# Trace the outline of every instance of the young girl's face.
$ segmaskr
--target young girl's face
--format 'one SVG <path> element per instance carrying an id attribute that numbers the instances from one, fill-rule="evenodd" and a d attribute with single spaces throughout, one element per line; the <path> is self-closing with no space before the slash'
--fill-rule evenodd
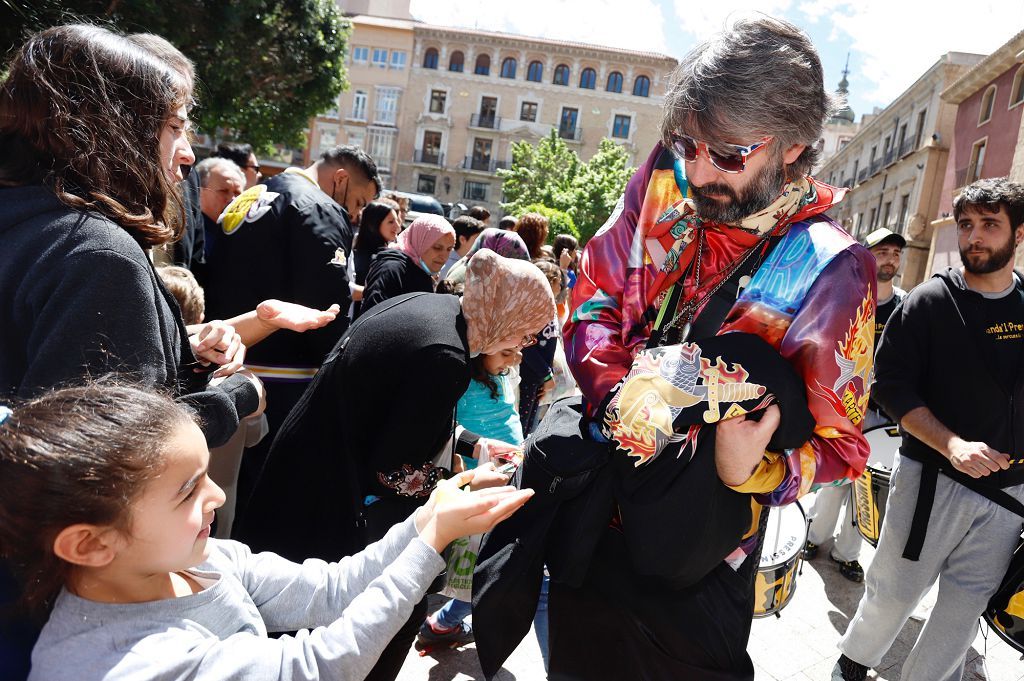
<path id="1" fill-rule="evenodd" d="M 495 375 L 500 375 L 505 371 L 519 364 L 522 359 L 521 351 L 517 349 L 506 349 L 490 354 L 484 355 L 483 364 L 485 370 L 488 374 Z"/>
<path id="2" fill-rule="evenodd" d="M 169 573 L 184 570 L 202 563 L 208 556 L 207 542 L 215 510 L 225 502 L 224 492 L 208 477 L 209 453 L 204 435 L 195 424 L 188 422 L 179 426 L 168 444 L 165 469 L 149 482 L 132 506 L 131 535 L 117 557 L 122 566 L 132 571 L 147 574 Z"/>

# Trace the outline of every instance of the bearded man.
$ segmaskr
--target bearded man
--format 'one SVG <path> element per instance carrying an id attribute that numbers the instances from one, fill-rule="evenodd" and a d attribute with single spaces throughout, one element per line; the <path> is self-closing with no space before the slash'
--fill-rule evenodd
<path id="1" fill-rule="evenodd" d="M 838 647 L 843 653 L 832 674 L 835 681 L 863 681 L 869 668 L 877 666 L 924 595 L 937 579 L 941 581 L 936 604 L 902 668 L 902 681 L 949 681 L 962 679 L 967 650 L 977 633 L 979 617 L 999 586 L 1021 535 L 1024 494 L 1024 471 L 1018 443 L 1024 443 L 1024 369 L 1020 360 L 1024 339 L 1024 285 L 1013 269 L 1015 253 L 1024 238 L 1024 187 L 1004 178 L 980 180 L 966 187 L 953 203 L 962 267 L 950 268 L 914 289 L 887 322 L 878 351 L 873 393 L 885 412 L 901 425 L 903 442 L 896 459 L 879 545 L 865 579 L 865 593 Z"/>
<path id="2" fill-rule="evenodd" d="M 633 531 L 615 505 L 582 587 L 559 582 L 552 573 L 549 602 L 551 679 L 754 679 L 753 666 L 746 649 L 752 615 L 762 507 L 787 505 L 815 487 L 855 478 L 863 470 L 869 450 L 859 427 L 867 410 L 876 299 L 874 258 L 825 214 L 845 193 L 809 177 L 823 125 L 835 105 L 824 89 L 821 62 L 807 35 L 791 24 L 766 17 L 739 20 L 682 59 L 666 98 L 661 142 L 630 181 L 611 219 L 586 246 L 572 300 L 572 315 L 564 331 L 567 359 L 586 399 L 592 437 L 615 436 L 609 400 L 653 335 L 659 345 L 673 345 L 734 332 L 758 335 L 794 369 L 806 390 L 806 403 L 814 422 L 813 432 L 803 445 L 770 452 L 768 445 L 781 421 L 779 405 L 690 429 L 688 440 L 714 439 L 709 451 L 721 482 L 749 498 L 753 522 L 745 538 L 699 581 L 684 588 L 638 574 L 621 538 Z M 666 551 L 681 523 L 716 523 L 716 513 L 696 505 L 683 516 L 664 514 L 659 529 Z M 687 466 L 678 438 L 670 440 L 658 461 Z"/>

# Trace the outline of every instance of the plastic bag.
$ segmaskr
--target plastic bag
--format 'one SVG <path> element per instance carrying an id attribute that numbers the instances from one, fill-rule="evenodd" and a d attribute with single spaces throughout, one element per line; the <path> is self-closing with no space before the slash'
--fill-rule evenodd
<path id="1" fill-rule="evenodd" d="M 449 547 L 450 553 L 446 567 L 447 577 L 445 586 L 440 593 L 448 597 L 468 602 L 472 602 L 472 590 L 473 574 L 483 535 L 477 534 L 455 540 Z"/>

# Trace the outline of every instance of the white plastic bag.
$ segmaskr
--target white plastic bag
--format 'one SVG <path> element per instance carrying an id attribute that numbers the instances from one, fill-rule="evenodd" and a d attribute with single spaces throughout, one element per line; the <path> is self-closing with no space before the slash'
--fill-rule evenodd
<path id="1" fill-rule="evenodd" d="M 447 577 L 445 586 L 440 593 L 445 596 L 470 603 L 472 599 L 472 589 L 473 573 L 482 541 L 482 533 L 455 540 L 450 546 L 450 554 L 447 565 Z"/>

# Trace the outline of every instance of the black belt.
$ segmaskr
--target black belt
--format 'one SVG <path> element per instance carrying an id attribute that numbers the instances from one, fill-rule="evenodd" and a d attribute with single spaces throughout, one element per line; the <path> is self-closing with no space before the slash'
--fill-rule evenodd
<path id="1" fill-rule="evenodd" d="M 1015 514 L 1024 518 L 1024 504 L 1001 489 L 982 484 L 976 479 L 954 469 L 950 470 L 922 462 L 921 481 L 910 530 L 904 549 L 902 557 L 914 561 L 918 560 L 926 537 L 929 516 L 934 502 L 938 474 L 942 473 L 953 480 Z"/>

